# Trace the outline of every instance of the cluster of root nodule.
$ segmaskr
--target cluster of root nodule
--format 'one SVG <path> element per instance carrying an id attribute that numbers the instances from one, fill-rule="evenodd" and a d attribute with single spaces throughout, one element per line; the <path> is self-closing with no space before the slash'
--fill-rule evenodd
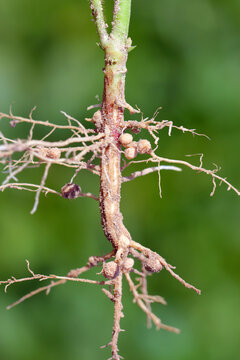
<path id="1" fill-rule="evenodd" d="M 124 154 L 126 158 L 126 159 L 131 160 L 135 158 L 138 154 L 147 154 L 151 152 L 152 148 L 151 149 L 151 144 L 148 140 L 144 139 L 140 139 L 138 142 L 134 141 L 133 142 L 133 137 L 130 133 L 125 133 L 120 136 L 119 140 L 122 146 L 125 147 Z"/>

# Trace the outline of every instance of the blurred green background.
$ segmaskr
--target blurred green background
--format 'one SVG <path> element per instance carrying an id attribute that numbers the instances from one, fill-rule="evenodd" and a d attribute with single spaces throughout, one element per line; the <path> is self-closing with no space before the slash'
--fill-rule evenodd
<path id="1" fill-rule="evenodd" d="M 156 250 L 172 264 L 177 265 L 177 272 L 185 279 L 203 290 L 200 296 L 184 288 L 165 271 L 151 277 L 149 283 L 149 293 L 163 295 L 168 303 L 167 308 L 157 304 L 154 309 L 164 322 L 180 328 L 181 335 L 147 329 L 145 316 L 133 302 L 128 287 L 124 287 L 124 318 L 121 325 L 127 332 L 119 334 L 121 354 L 128 360 L 199 360 L 240 359 L 240 276 L 239 199 L 235 193 L 226 191 L 226 186 L 218 187 L 213 198 L 209 197 L 212 188 L 211 179 L 186 169 L 181 173 L 162 173 L 163 199 L 159 199 L 157 173 L 122 186 L 122 208 L 125 222 L 135 240 Z M 129 56 L 126 93 L 128 102 L 141 108 L 145 116 L 151 116 L 158 106 L 163 106 L 158 119 L 167 119 L 209 135 L 212 141 L 174 131 L 170 138 L 165 130 L 160 134 L 159 154 L 184 159 L 186 154 L 205 153 L 205 167 L 213 167 L 212 162 L 222 167 L 220 175 L 227 176 L 238 188 L 240 176 L 239 156 L 240 112 L 240 2 L 221 0 L 134 0 L 133 5 L 130 34 L 137 47 Z M 103 52 L 96 46 L 97 38 L 94 24 L 91 20 L 88 1 L 78 0 L 0 0 L 0 111 L 7 112 L 12 104 L 14 114 L 27 116 L 33 106 L 38 105 L 34 118 L 65 123 L 60 109 L 79 119 L 89 116 L 86 107 L 97 102 L 96 95 L 101 97 L 103 82 Z M 37 282 L 10 287 L 6 296 L 1 288 L 0 305 L 0 360 L 78 360 L 102 360 L 110 357 L 109 349 L 99 350 L 100 345 L 107 344 L 111 337 L 113 306 L 98 288 L 87 285 L 68 284 L 53 290 L 48 297 L 42 294 L 9 311 L 4 310 L 7 305 L 37 287 Z M 38 211 L 33 217 L 29 213 L 33 204 L 33 194 L 12 190 L 0 194 L 0 229 L 1 233 L 0 278 L 5 280 L 11 275 L 21 277 L 26 275 L 25 258 L 29 259 L 35 272 L 63 274 L 85 263 L 90 255 L 106 253 L 110 248 L 102 233 L 97 203 L 90 199 L 70 201 L 52 196 L 42 197 Z M 48 186 L 58 189 L 71 179 L 71 171 L 55 167 L 49 175 Z M 83 190 L 97 193 L 99 180 L 83 172 L 77 179 Z M 20 125 L 10 130 L 6 120 L 1 120 L 1 131 L 16 138 L 26 135 L 26 128 Z M 27 170 L 19 179 L 39 183 L 43 169 Z M 109 21 L 111 18 L 112 0 L 105 0 L 104 7 Z M 199 158 L 190 158 L 195 163 Z"/>

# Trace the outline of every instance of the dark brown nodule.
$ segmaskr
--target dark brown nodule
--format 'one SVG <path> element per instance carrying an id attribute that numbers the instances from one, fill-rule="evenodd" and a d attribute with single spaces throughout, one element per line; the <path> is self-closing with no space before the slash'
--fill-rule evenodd
<path id="1" fill-rule="evenodd" d="M 80 186 L 76 184 L 69 183 L 65 185 L 61 188 L 62 197 L 69 199 L 73 199 L 77 198 L 81 194 L 81 190 Z"/>
<path id="2" fill-rule="evenodd" d="M 161 271 L 163 267 L 159 260 L 157 256 L 153 255 L 150 255 L 144 262 L 144 266 L 147 271 L 153 273 L 159 272 Z"/>

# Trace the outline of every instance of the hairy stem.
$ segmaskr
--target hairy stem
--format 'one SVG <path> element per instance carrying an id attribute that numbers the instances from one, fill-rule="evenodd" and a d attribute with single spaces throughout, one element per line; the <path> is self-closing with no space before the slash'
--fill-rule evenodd
<path id="1" fill-rule="evenodd" d="M 119 38 L 127 40 L 129 26 L 131 10 L 131 0 L 116 0 L 114 6 L 112 35 Z"/>
<path id="2" fill-rule="evenodd" d="M 96 24 L 97 30 L 100 40 L 100 44 L 103 49 L 104 49 L 108 40 L 108 34 L 106 30 L 106 24 L 104 20 L 104 18 L 102 6 L 102 0 L 91 0 L 91 8 L 93 17 Z"/>
<path id="3" fill-rule="evenodd" d="M 121 146 L 119 142 L 119 138 L 122 132 L 122 126 L 124 119 L 124 108 L 126 107 L 125 94 L 125 79 L 127 70 L 126 65 L 128 53 L 128 46 L 127 41 L 130 13 L 130 0 L 121 1 L 116 0 L 114 8 L 113 29 L 104 48 L 105 53 L 104 82 L 104 87 L 99 131 L 105 134 L 105 143 L 102 147 L 100 173 L 100 195 L 99 200 L 102 226 L 106 237 L 111 242 L 116 253 L 115 261 L 120 267 L 120 271 L 114 282 L 114 321 L 111 345 L 112 351 L 112 359 L 119 360 L 118 349 L 117 343 L 120 330 L 120 320 L 122 316 L 122 275 L 121 268 L 128 254 L 131 237 L 123 223 L 123 218 L 120 209 L 121 173 Z"/>
<path id="4" fill-rule="evenodd" d="M 126 257 L 128 250 L 129 242 L 131 238 L 129 233 L 123 224 L 120 209 L 121 170 L 121 156 L 119 140 L 122 130 L 121 126 L 124 120 L 125 96 L 125 87 L 126 65 L 128 52 L 125 39 L 119 35 L 116 41 L 112 33 L 105 49 L 104 87 L 102 104 L 101 109 L 101 127 L 100 131 L 105 134 L 105 145 L 102 150 L 100 176 L 100 207 L 103 230 L 108 240 L 112 243 L 113 247 L 117 250 L 116 261 L 120 262 Z M 117 11 L 119 1 L 115 1 L 115 16 L 120 13 L 122 7 Z M 128 26 L 124 22 L 125 35 L 127 35 Z"/>

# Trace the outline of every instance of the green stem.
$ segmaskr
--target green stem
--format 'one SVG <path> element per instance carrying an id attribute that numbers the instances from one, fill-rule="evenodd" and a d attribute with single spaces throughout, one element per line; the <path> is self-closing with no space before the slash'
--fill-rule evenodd
<path id="1" fill-rule="evenodd" d="M 106 24 L 104 18 L 102 5 L 102 1 L 100 0 L 91 0 L 91 6 L 92 14 L 96 24 L 97 30 L 100 40 L 100 44 L 103 49 L 104 49 L 108 41 L 109 36 L 106 30 Z"/>
<path id="2" fill-rule="evenodd" d="M 118 38 L 121 42 L 126 43 L 126 42 L 128 35 L 129 26 L 131 11 L 131 0 L 115 0 L 113 15 L 113 25 L 111 34 L 114 38 Z"/>

